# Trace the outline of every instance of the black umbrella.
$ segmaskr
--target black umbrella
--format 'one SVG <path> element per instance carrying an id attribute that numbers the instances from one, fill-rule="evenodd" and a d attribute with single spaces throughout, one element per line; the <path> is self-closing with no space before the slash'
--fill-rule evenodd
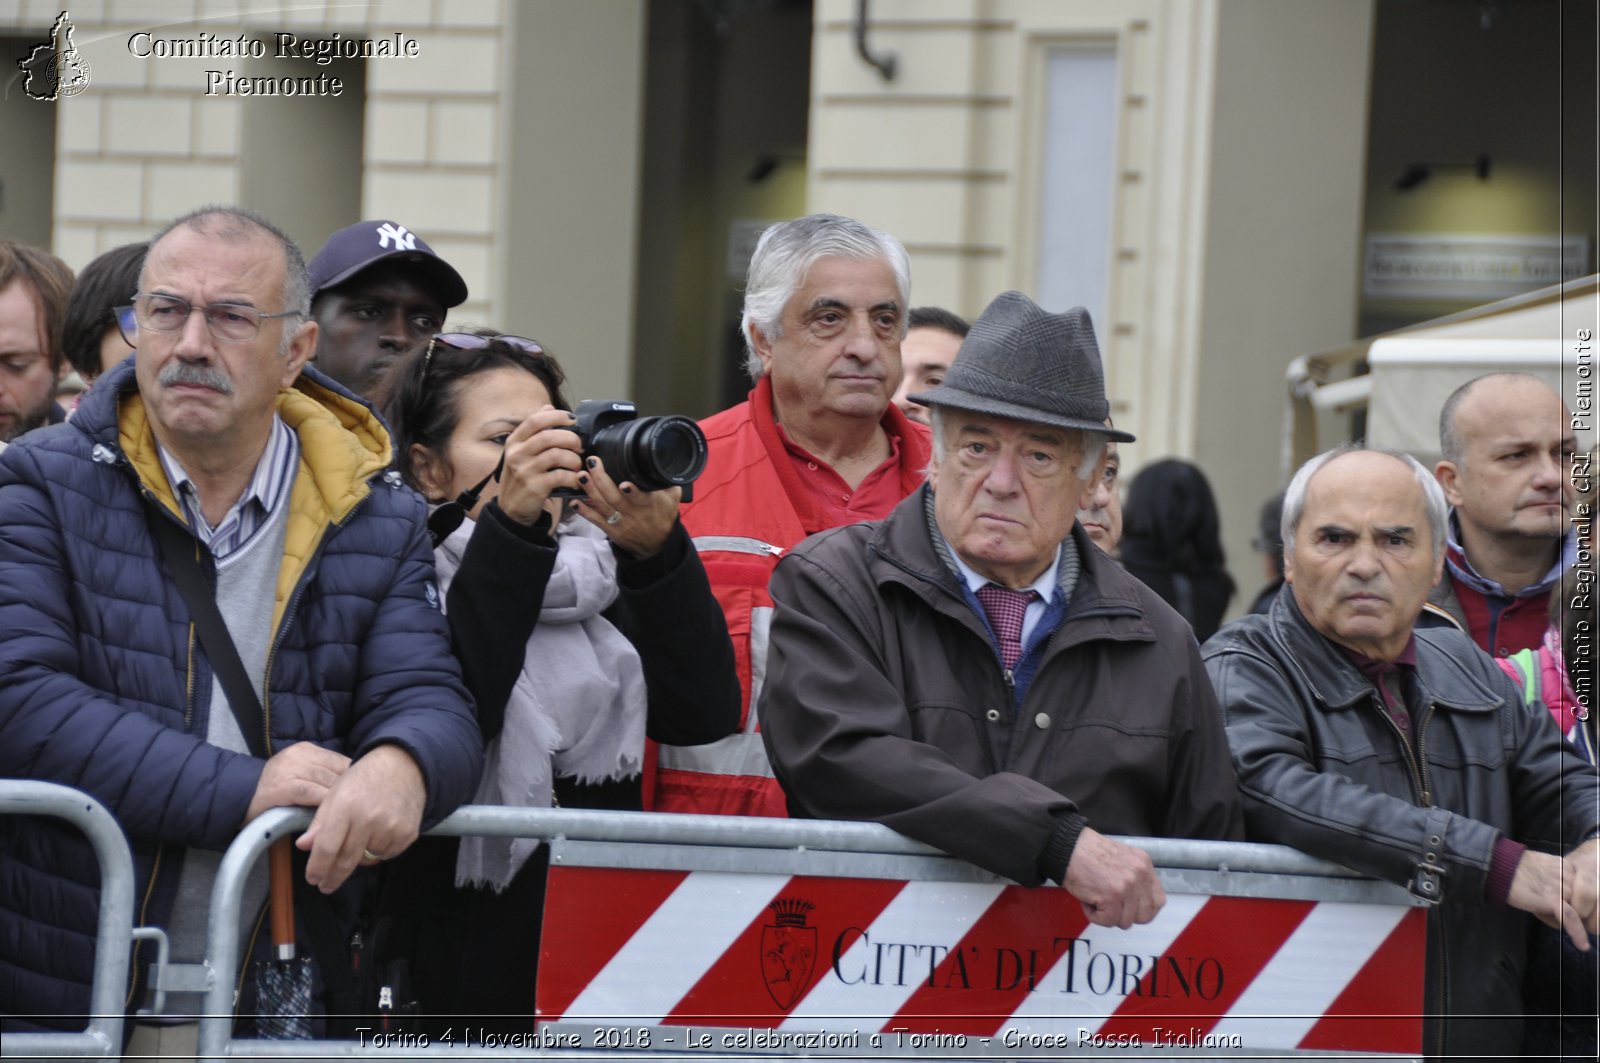
<path id="1" fill-rule="evenodd" d="M 292 839 L 286 837 L 274 843 L 269 851 L 269 900 L 274 957 L 259 965 L 257 971 L 258 1001 L 258 1034 L 265 1039 L 311 1039 L 313 1035 L 309 1020 L 313 993 L 314 973 L 310 958 L 296 958 L 293 888 Z"/>

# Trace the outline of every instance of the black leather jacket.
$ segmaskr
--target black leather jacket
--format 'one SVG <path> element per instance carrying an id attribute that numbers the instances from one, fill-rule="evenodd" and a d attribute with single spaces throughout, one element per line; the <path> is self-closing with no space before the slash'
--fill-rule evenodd
<path id="1" fill-rule="evenodd" d="M 1484 889 L 1496 840 L 1503 835 L 1550 852 L 1566 852 L 1600 830 L 1600 777 L 1565 742 L 1543 706 L 1525 707 L 1511 680 L 1464 634 L 1449 628 L 1417 629 L 1415 679 L 1406 692 L 1421 762 L 1414 767 L 1406 740 L 1387 713 L 1372 686 L 1340 648 L 1309 627 L 1288 587 L 1265 615 L 1251 615 L 1223 629 L 1203 648 L 1203 657 L 1225 714 L 1228 737 L 1240 779 L 1250 840 L 1282 843 L 1402 886 L 1431 903 L 1424 1036 L 1428 1053 L 1515 1054 L 1521 1045 L 1521 983 L 1532 918 L 1519 910 L 1484 902 Z"/>

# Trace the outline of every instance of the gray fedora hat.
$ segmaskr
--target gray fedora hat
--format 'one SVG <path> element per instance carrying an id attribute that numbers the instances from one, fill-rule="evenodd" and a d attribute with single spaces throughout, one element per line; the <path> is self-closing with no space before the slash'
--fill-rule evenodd
<path id="1" fill-rule="evenodd" d="M 943 406 L 1020 421 L 1099 432 L 1119 442 L 1135 442 L 1134 435 L 1105 425 L 1109 412 L 1100 357 L 1088 311 L 1079 306 L 1058 314 L 1048 313 L 1019 291 L 1007 291 L 996 298 L 972 326 L 942 384 L 930 391 L 909 396 L 909 400 L 925 406 Z"/>

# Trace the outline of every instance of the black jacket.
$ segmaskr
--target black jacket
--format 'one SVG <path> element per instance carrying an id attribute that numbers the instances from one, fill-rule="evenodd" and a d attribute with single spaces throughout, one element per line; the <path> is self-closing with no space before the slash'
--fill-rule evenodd
<path id="1" fill-rule="evenodd" d="M 436 1036 L 469 1020 L 488 1031 L 525 1032 L 533 1008 L 548 846 L 541 846 L 504 891 L 454 887 L 457 838 L 426 838 L 388 868 L 396 884 L 385 901 L 384 909 L 405 911 L 414 921 L 397 932 L 402 951 L 412 957 L 414 985 L 426 1019 L 420 1029 Z M 646 733 L 651 740 L 689 746 L 720 739 L 738 729 L 742 697 L 727 627 L 698 556 L 680 522 L 657 557 L 641 560 L 619 557 L 617 600 L 603 614 L 638 650 L 647 690 Z M 478 522 L 446 596 L 448 622 L 467 686 L 473 693 L 486 742 L 502 730 L 506 704 L 525 659 L 526 645 L 538 618 L 558 550 L 545 521 L 530 528 L 515 523 L 491 503 Z M 553 782 L 561 807 L 639 811 L 642 801 L 640 777 L 586 784 L 560 775 Z"/>
<path id="2" fill-rule="evenodd" d="M 1430 912 L 1424 1038 L 1428 1053 L 1516 1054 L 1521 1040 L 1521 985 L 1532 916 L 1508 907 L 1485 904 L 1484 889 L 1496 840 L 1503 835 L 1546 851 L 1566 852 L 1600 830 L 1600 777 L 1565 742 L 1543 706 L 1525 708 L 1511 680 L 1465 634 L 1449 628 L 1417 629 L 1415 683 L 1407 692 L 1422 769 L 1413 769 L 1405 742 L 1369 683 L 1338 646 L 1318 634 L 1303 617 L 1291 590 L 1278 596 L 1268 614 L 1248 616 L 1230 625 L 1205 645 L 1203 656 L 1224 711 L 1251 840 L 1282 843 L 1402 886 L 1435 905 Z"/>
<path id="3" fill-rule="evenodd" d="M 1168 564 L 1164 560 L 1143 555 L 1141 545 L 1124 540 L 1119 555 L 1124 568 L 1167 602 L 1191 625 L 1198 641 L 1204 642 L 1218 630 L 1235 591 L 1234 581 L 1222 568 L 1185 571 Z"/>
<path id="4" fill-rule="evenodd" d="M 675 526 L 660 554 L 648 559 L 619 558 L 619 599 L 603 614 L 638 650 L 648 691 L 647 735 L 654 741 L 687 746 L 717 740 L 738 730 L 741 698 L 731 640 L 701 563 L 681 523 Z M 473 692 L 485 743 L 499 735 L 507 702 L 523 663 L 525 649 L 539 615 L 557 551 L 544 523 L 530 529 L 517 525 L 491 503 L 479 521 L 446 598 L 448 622 L 467 688 Z"/>

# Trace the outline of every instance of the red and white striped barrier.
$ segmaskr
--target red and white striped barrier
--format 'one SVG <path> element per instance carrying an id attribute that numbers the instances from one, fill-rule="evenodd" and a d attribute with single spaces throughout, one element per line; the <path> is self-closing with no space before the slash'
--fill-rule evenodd
<path id="1" fill-rule="evenodd" d="M 1112 1048 L 1296 1053 L 1330 1051 L 1420 1055 L 1425 912 L 1405 904 L 1173 892 L 1156 921 L 1127 931 L 1092 926 L 1065 890 L 993 883 L 575 866 L 565 861 L 551 865 L 536 998 L 541 1022 L 619 1029 L 610 1047 L 807 1054 L 899 1052 L 1008 1056 Z"/>

